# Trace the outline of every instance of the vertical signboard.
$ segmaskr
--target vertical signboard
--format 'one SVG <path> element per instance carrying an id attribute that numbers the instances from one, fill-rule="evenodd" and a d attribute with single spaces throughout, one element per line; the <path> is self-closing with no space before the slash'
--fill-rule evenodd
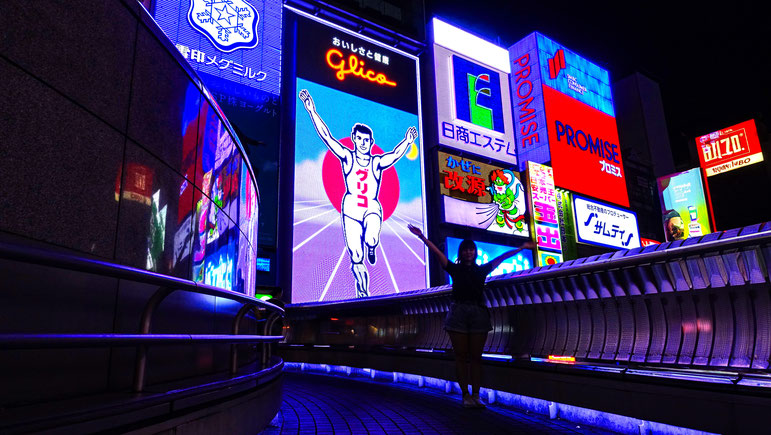
<path id="1" fill-rule="evenodd" d="M 708 207 L 705 197 L 700 169 L 695 168 L 690 170 L 661 177 L 657 181 L 663 219 L 666 241 L 680 240 L 690 237 L 698 237 L 712 232 L 708 212 Z"/>
<path id="2" fill-rule="evenodd" d="M 608 72 L 561 45 L 538 33 L 533 33 L 509 48 L 511 63 L 511 83 L 517 151 L 522 169 L 525 161 L 544 163 L 550 162 L 554 170 L 555 184 L 560 187 L 624 206 L 629 205 Z"/>
<path id="3" fill-rule="evenodd" d="M 696 138 L 700 165 L 704 169 L 705 175 L 709 177 L 760 162 L 764 160 L 754 120 L 749 120 Z"/>
<path id="4" fill-rule="evenodd" d="M 330 301 L 390 294 L 427 287 L 426 251 L 423 244 L 408 231 L 407 224 L 424 227 L 423 157 L 420 131 L 420 108 L 417 58 L 372 40 L 299 12 L 291 13 L 295 48 L 295 138 L 292 302 Z"/>
<path id="5" fill-rule="evenodd" d="M 576 195 L 573 196 L 577 242 L 617 249 L 631 249 L 640 247 L 640 240 L 636 213 Z"/>
<path id="6" fill-rule="evenodd" d="M 233 0 L 221 1 L 199 0 L 155 0 L 155 20 L 180 52 L 197 71 L 267 92 L 274 95 L 280 95 L 281 65 L 282 2 L 278 0 Z"/>
<path id="7" fill-rule="evenodd" d="M 556 196 L 552 168 L 533 162 L 528 162 L 528 186 L 531 203 L 531 213 L 537 249 L 536 257 L 538 266 L 546 266 L 562 262 L 562 248 L 557 211 Z"/>
<path id="8" fill-rule="evenodd" d="M 504 49 L 441 21 L 435 18 L 433 22 L 434 40 L 434 56 L 437 108 L 438 135 L 440 144 L 515 165 L 517 161 L 511 113 L 511 104 L 508 75 L 509 69 L 508 52 Z"/>
<path id="9" fill-rule="evenodd" d="M 576 232 L 574 218 L 574 211 L 573 206 L 572 193 L 563 189 L 555 188 L 556 195 L 555 196 L 557 206 L 559 226 L 562 246 L 563 260 L 577 259 Z"/>
<path id="10" fill-rule="evenodd" d="M 445 222 L 516 236 L 529 237 L 529 229 L 525 215 L 526 209 L 524 188 L 520 180 L 520 174 L 512 170 L 443 152 L 438 152 L 439 166 L 439 186 L 443 201 Z"/>

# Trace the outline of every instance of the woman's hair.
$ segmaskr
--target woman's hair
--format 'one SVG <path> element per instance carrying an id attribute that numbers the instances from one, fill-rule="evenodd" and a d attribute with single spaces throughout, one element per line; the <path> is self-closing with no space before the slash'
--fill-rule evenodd
<path id="1" fill-rule="evenodd" d="M 458 248 L 458 253 L 456 263 L 460 263 L 461 261 L 461 252 L 465 249 L 473 249 L 476 253 L 477 249 L 476 245 L 474 241 L 469 239 L 464 239 L 460 244 Z"/>

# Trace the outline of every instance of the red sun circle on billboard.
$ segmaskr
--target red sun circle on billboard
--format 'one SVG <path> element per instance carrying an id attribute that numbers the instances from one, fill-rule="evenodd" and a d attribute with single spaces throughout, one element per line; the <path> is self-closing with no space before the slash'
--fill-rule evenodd
<path id="1" fill-rule="evenodd" d="M 341 213 L 342 199 L 346 191 L 345 183 L 340 161 L 332 152 L 328 150 L 325 155 L 322 165 L 322 181 L 328 199 L 337 211 Z M 383 172 L 380 184 L 380 189 L 378 195 L 378 201 L 380 202 L 383 212 L 383 221 L 387 220 L 393 213 L 398 203 L 400 188 L 398 176 L 396 169 L 392 166 Z M 351 138 L 347 137 L 340 140 L 341 144 L 353 152 L 354 148 Z M 373 144 L 371 152 L 372 155 L 381 155 L 385 153 L 378 145 Z"/>

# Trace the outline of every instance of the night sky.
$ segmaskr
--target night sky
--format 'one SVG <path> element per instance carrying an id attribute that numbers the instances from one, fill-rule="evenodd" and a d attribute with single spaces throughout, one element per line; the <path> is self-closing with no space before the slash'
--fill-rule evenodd
<path id="1" fill-rule="evenodd" d="M 763 142 L 771 121 L 771 18 L 760 10 L 760 6 L 744 2 L 722 2 L 719 6 L 705 2 L 689 8 L 674 1 L 667 6 L 661 4 L 618 2 L 611 6 L 585 5 L 581 2 L 541 2 L 426 0 L 427 22 L 431 20 L 431 13 L 506 48 L 533 31 L 538 31 L 610 71 L 612 82 L 638 71 L 658 82 L 661 88 L 663 102 L 675 164 L 682 169 L 688 165 L 688 146 L 694 146 L 694 137 L 752 118 L 759 122 L 759 133 Z"/>

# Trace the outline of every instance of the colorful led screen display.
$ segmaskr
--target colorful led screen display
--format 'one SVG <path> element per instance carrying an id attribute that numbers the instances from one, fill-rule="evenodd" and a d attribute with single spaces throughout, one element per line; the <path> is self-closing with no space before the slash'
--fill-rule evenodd
<path id="1" fill-rule="evenodd" d="M 629 205 L 608 72 L 564 47 L 538 33 L 533 33 L 509 48 L 511 63 L 511 83 L 517 151 L 520 161 L 520 169 L 524 168 L 525 162 L 550 163 L 554 170 L 555 184 L 560 187 L 624 206 Z"/>
<path id="2" fill-rule="evenodd" d="M 196 70 L 210 75 L 265 91 L 280 96 L 281 63 L 282 2 L 277 0 L 158 0 L 155 3 L 155 20 L 181 53 Z"/>
<path id="3" fill-rule="evenodd" d="M 463 50 L 463 43 L 474 36 L 453 27 L 453 33 L 447 37 L 442 31 L 436 31 L 437 26 L 446 27 L 450 25 L 434 19 L 435 32 L 434 57 L 436 79 L 437 119 L 440 144 L 515 165 L 517 164 L 516 149 L 511 118 L 511 100 L 509 88 L 508 74 L 485 62 L 508 65 L 508 55 L 506 50 L 481 40 L 477 41 L 480 53 L 487 52 L 496 60 L 491 61 L 489 56 L 471 56 L 467 50 Z"/>
<path id="4" fill-rule="evenodd" d="M 577 242 L 617 249 L 631 249 L 641 247 L 636 214 L 630 211 L 575 195 L 573 195 L 575 222 Z"/>
<path id="5" fill-rule="evenodd" d="M 700 169 L 696 168 L 690 170 L 657 178 L 658 189 L 661 206 L 665 236 L 666 241 L 680 240 L 690 237 L 698 237 L 712 232 L 708 212 L 708 207 L 705 197 Z"/>
<path id="6" fill-rule="evenodd" d="M 532 250 L 525 249 L 502 262 L 497 268 L 493 270 L 489 276 L 496 276 L 521 271 L 532 268 L 534 266 Z M 517 247 L 488 243 L 484 242 L 474 241 L 477 247 L 477 256 L 476 263 L 480 265 L 484 264 L 501 255 Z M 457 238 L 447 237 L 446 242 L 446 254 L 449 261 L 456 262 L 458 258 L 458 249 L 462 240 Z M 450 277 L 450 283 L 452 282 Z"/>
<path id="7" fill-rule="evenodd" d="M 757 129 L 754 120 L 749 120 L 739 124 L 696 138 L 696 141 L 700 163 L 707 177 L 730 171 L 756 163 L 762 162 L 764 159 L 757 133 Z"/>
<path id="8" fill-rule="evenodd" d="M 525 199 L 526 193 L 520 179 L 520 174 L 509 169 L 461 157 L 443 152 L 438 152 L 439 166 L 439 185 L 443 201 L 445 222 L 516 236 L 529 237 L 529 226 L 525 216 L 526 208 Z"/>
<path id="9" fill-rule="evenodd" d="M 562 261 L 562 248 L 557 209 L 556 193 L 553 178 L 553 169 L 547 166 L 532 162 L 528 162 L 528 183 L 533 230 L 537 247 L 537 265 L 544 266 L 555 264 Z"/>
<path id="10" fill-rule="evenodd" d="M 422 243 L 408 231 L 408 223 L 424 228 L 423 161 L 420 128 L 417 59 L 389 47 L 297 12 L 291 15 L 296 28 L 295 129 L 294 202 L 292 287 L 292 302 L 330 301 L 389 294 L 427 287 L 426 251 Z"/>

